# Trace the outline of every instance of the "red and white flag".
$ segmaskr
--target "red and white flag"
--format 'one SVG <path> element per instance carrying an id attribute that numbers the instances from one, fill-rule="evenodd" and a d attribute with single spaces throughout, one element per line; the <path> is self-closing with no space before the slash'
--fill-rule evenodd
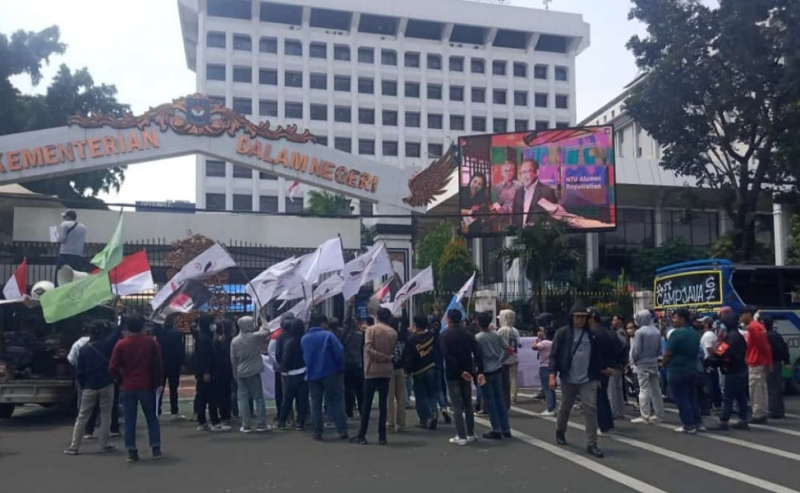
<path id="1" fill-rule="evenodd" d="M 109 272 L 112 293 L 119 296 L 123 296 L 137 294 L 148 289 L 154 288 L 154 283 L 151 270 L 145 250 L 140 251 L 140 252 L 124 257 L 121 263 Z"/>
<path id="2" fill-rule="evenodd" d="M 2 291 L 5 298 L 5 303 L 22 301 L 27 292 L 27 260 L 26 257 L 6 283 Z M 1 300 L 0 304 L 4 302 Z"/>
<path id="3" fill-rule="evenodd" d="M 295 198 L 303 196 L 304 189 L 303 185 L 297 180 L 294 180 L 287 189 L 289 199 L 293 202 Z"/>

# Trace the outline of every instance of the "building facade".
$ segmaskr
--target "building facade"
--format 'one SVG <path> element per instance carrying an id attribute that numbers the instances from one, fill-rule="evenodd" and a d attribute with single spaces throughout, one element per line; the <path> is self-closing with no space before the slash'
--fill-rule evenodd
<path id="1" fill-rule="evenodd" d="M 255 121 L 269 120 L 273 125 L 296 125 L 310 130 L 323 145 L 371 158 L 391 166 L 423 166 L 441 155 L 460 135 L 542 128 L 565 127 L 575 123 L 575 57 L 589 45 L 589 28 L 580 15 L 464 0 L 371 0 L 287 0 L 283 3 L 252 0 L 178 0 L 188 66 L 197 73 L 197 89 Z M 197 157 L 197 208 L 294 214 L 304 210 L 303 193 L 294 193 L 283 179 L 205 157 Z M 373 205 L 362 201 L 353 210 L 369 216 Z"/>

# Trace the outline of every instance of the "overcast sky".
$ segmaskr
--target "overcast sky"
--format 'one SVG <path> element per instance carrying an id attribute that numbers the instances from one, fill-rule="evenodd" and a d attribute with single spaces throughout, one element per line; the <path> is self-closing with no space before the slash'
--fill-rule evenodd
<path id="1" fill-rule="evenodd" d="M 29 79 L 18 78 L 13 81 L 24 92 L 43 92 L 57 67 L 64 62 L 73 69 L 88 67 L 96 82 L 115 84 L 119 91 L 118 99 L 129 104 L 137 115 L 153 106 L 193 92 L 195 88 L 195 75 L 187 68 L 177 10 L 177 0 L 137 0 L 133 2 L 102 0 L 0 0 L 0 32 L 7 34 L 20 29 L 37 31 L 54 24 L 60 25 L 62 40 L 69 46 L 65 55 L 52 58 L 46 72 L 48 78 L 36 88 L 31 87 Z M 631 35 L 643 32 L 643 26 L 627 20 L 631 0 L 552 0 L 550 9 L 581 14 L 591 27 L 591 46 L 577 58 L 577 109 L 579 121 L 620 93 L 623 87 L 635 77 L 636 69 L 632 56 L 624 46 Z M 186 157 L 131 166 L 126 173 L 126 180 L 120 193 L 104 198 L 110 201 L 132 203 L 138 200 L 195 200 L 194 157 Z M 543 0 L 511 0 L 514 5 L 542 8 Z"/>

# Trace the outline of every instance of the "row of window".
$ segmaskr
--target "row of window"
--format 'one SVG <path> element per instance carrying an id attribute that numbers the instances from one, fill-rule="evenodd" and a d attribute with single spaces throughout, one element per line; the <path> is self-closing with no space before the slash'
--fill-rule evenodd
<path id="1" fill-rule="evenodd" d="M 510 62 L 503 60 L 492 60 L 491 65 L 492 75 L 503 76 L 508 75 L 508 68 L 511 63 L 513 77 L 528 78 L 528 64 L 521 62 Z M 327 59 L 329 55 L 328 44 L 323 42 L 311 42 L 308 46 L 308 54 L 310 58 Z M 303 56 L 303 43 L 298 39 L 285 39 L 283 53 L 288 56 Z M 233 34 L 233 50 L 252 51 L 253 47 L 251 37 L 245 34 Z M 403 57 L 403 68 L 422 68 L 422 54 L 418 52 L 404 52 Z M 213 48 L 226 48 L 226 34 L 221 32 L 208 32 L 206 46 Z M 262 37 L 259 41 L 259 51 L 265 53 L 278 53 L 278 37 Z M 356 50 L 358 63 L 375 64 L 375 49 L 371 47 L 361 47 Z M 398 66 L 398 54 L 396 50 L 380 49 L 380 60 L 382 65 L 391 66 Z M 351 51 L 350 46 L 333 44 L 333 60 L 351 61 Z M 453 72 L 465 72 L 466 57 L 450 56 L 448 60 L 448 69 Z M 486 60 L 474 57 L 469 59 L 470 73 L 483 74 L 488 70 Z M 427 70 L 443 70 L 442 56 L 437 54 L 427 54 L 425 58 Z M 549 65 L 537 64 L 534 68 L 534 78 L 545 80 L 549 77 Z M 568 67 L 554 66 L 554 77 L 556 81 L 568 81 Z"/>
<path id="2" fill-rule="evenodd" d="M 284 73 L 284 87 L 304 88 L 303 72 L 288 71 Z M 309 73 L 309 85 L 311 89 L 328 90 L 328 74 L 320 73 Z M 333 75 L 333 91 L 352 92 L 352 77 L 343 75 Z M 376 94 L 375 79 L 368 77 L 357 77 L 357 90 L 359 94 Z M 279 81 L 278 70 L 262 69 L 259 73 L 259 84 L 277 86 Z M 233 67 L 233 82 L 252 83 L 252 70 L 248 67 Z M 226 81 L 225 66 L 209 64 L 207 68 L 207 80 Z M 440 84 L 426 84 L 426 96 L 428 100 L 443 100 L 444 87 Z M 421 84 L 417 82 L 404 82 L 404 97 L 409 98 L 421 98 Z M 381 80 L 381 96 L 398 96 L 398 81 Z M 449 101 L 465 101 L 465 87 L 461 85 L 450 85 L 448 89 Z M 471 87 L 470 92 L 471 101 L 477 103 L 486 103 L 486 87 Z M 507 104 L 508 90 L 495 88 L 492 92 L 492 104 Z M 514 90 L 513 101 L 515 106 L 529 106 L 528 91 Z M 534 93 L 535 107 L 547 108 L 549 103 L 549 95 L 545 93 Z M 557 109 L 568 109 L 569 95 L 555 94 L 555 104 Z"/>
<path id="3" fill-rule="evenodd" d="M 222 211 L 226 210 L 226 197 L 224 193 L 206 193 L 205 198 L 205 209 L 210 210 Z M 246 194 L 233 194 L 232 211 L 244 211 L 251 212 L 253 209 L 253 200 L 252 195 Z M 259 196 L 259 212 L 274 213 L 279 212 L 278 207 L 278 196 Z M 289 214 L 298 214 L 304 212 L 304 203 L 302 198 L 293 199 L 285 198 L 285 212 Z"/>

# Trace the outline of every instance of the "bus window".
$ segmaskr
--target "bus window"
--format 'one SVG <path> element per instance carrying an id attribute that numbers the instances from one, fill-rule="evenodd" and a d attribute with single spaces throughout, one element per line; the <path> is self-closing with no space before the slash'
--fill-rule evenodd
<path id="1" fill-rule="evenodd" d="M 760 308 L 781 308 L 784 300 L 780 288 L 780 270 L 773 268 L 753 268 L 746 267 L 742 268 L 737 268 L 733 273 L 732 278 L 732 282 L 734 289 L 741 299 L 744 304 L 756 306 Z"/>
<path id="2" fill-rule="evenodd" d="M 783 297 L 786 308 L 787 307 L 795 309 L 800 309 L 800 269 L 785 269 L 783 272 Z"/>

